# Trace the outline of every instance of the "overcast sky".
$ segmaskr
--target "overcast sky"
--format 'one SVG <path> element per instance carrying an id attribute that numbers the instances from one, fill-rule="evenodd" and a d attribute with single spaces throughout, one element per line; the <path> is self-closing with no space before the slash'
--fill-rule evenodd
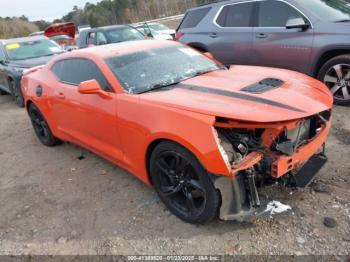
<path id="1" fill-rule="evenodd" d="M 26 15 L 31 21 L 45 19 L 43 20 L 51 21 L 57 18 L 60 18 L 67 13 L 72 10 L 74 5 L 76 5 L 80 7 L 84 7 L 86 2 L 95 3 L 101 0 L 88 0 L 90 1 L 82 0 L 0 0 L 0 17 L 8 17 Z"/>

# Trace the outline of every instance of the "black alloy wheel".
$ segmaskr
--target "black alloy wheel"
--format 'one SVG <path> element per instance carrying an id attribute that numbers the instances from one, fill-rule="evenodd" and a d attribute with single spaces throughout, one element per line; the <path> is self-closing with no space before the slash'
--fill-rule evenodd
<path id="1" fill-rule="evenodd" d="M 28 110 L 31 121 L 35 132 L 41 143 L 49 147 L 52 147 L 62 143 L 60 140 L 53 136 L 53 135 L 46 121 L 43 116 L 39 110 L 34 104 L 30 104 Z"/>
<path id="2" fill-rule="evenodd" d="M 213 219 L 217 214 L 220 201 L 220 194 L 214 187 L 207 173 L 194 156 L 188 151 L 177 144 L 170 142 L 161 142 L 154 151 L 151 158 L 151 176 L 153 184 L 158 194 L 167 207 L 177 216 L 187 222 L 194 223 L 204 223 Z"/>

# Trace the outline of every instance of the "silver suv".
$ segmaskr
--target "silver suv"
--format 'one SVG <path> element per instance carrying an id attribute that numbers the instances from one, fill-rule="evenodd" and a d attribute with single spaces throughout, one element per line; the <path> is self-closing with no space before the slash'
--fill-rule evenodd
<path id="1" fill-rule="evenodd" d="M 228 1 L 221 1 L 207 5 L 201 6 L 188 10 L 177 31 L 176 39 L 204 52 L 211 52 L 215 58 L 226 64 L 241 64 L 280 67 L 299 71 L 315 77 L 322 81 L 331 89 L 337 104 L 350 105 L 350 4 L 344 0 L 232 0 Z"/>

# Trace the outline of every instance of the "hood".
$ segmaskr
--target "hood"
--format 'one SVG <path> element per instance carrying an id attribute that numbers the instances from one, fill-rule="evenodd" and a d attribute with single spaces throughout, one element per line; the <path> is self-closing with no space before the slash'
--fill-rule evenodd
<path id="1" fill-rule="evenodd" d="M 66 23 L 56 23 L 51 25 L 45 29 L 44 34 L 46 36 L 50 38 L 51 37 L 58 35 L 67 35 L 72 38 L 74 39 L 75 37 L 76 27 L 74 23 L 73 22 L 70 22 Z"/>
<path id="2" fill-rule="evenodd" d="M 46 56 L 42 57 L 34 58 L 23 60 L 11 61 L 10 60 L 9 65 L 16 68 L 29 68 L 47 64 L 54 56 Z"/>
<path id="3" fill-rule="evenodd" d="M 160 90 L 156 92 L 145 93 L 140 96 L 142 100 L 152 103 L 157 103 L 166 106 L 213 116 L 242 121 L 265 123 L 278 122 L 304 118 L 330 109 L 333 104 L 333 98 L 330 92 L 326 86 L 320 82 L 303 74 L 287 70 L 260 67 L 240 66 L 232 66 L 230 70 L 213 72 L 184 81 L 180 84 L 168 90 Z M 268 79 L 272 77 L 277 84 L 274 88 L 263 88 L 258 91 L 262 92 L 255 92 L 254 85 L 264 79 Z"/>

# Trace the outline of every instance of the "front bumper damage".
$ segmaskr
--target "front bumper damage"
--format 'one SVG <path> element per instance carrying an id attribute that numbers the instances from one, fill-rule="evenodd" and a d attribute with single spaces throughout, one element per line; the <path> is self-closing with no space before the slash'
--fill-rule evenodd
<path id="1" fill-rule="evenodd" d="M 281 214 L 285 212 L 289 212 L 290 208 L 285 208 L 280 212 L 273 212 L 269 205 L 273 204 L 273 201 L 268 201 L 260 199 L 256 185 L 252 183 L 247 187 L 244 184 L 244 180 L 242 176 L 238 176 L 232 180 L 227 177 L 220 177 L 215 180 L 215 187 L 221 192 L 222 202 L 220 210 L 220 219 L 225 220 L 250 221 L 255 218 L 263 216 L 269 216 L 277 214 Z M 309 185 L 316 176 L 321 168 L 327 163 L 327 157 L 322 153 L 314 155 L 298 172 L 299 173 L 293 174 L 296 183 L 295 185 L 300 188 L 304 188 Z"/>
<path id="2" fill-rule="evenodd" d="M 217 177 L 214 182 L 216 188 L 221 192 L 222 202 L 220 210 L 220 219 L 225 220 L 248 221 L 261 216 L 269 216 L 286 212 L 290 212 L 291 208 L 278 202 L 272 202 L 265 199 L 262 200 L 259 194 L 256 180 L 258 175 L 253 167 L 264 162 L 269 162 L 269 176 L 273 182 L 280 182 L 285 185 L 292 185 L 301 188 L 307 187 L 312 181 L 327 161 L 325 154 L 325 141 L 329 133 L 330 125 L 328 122 L 323 129 L 311 142 L 299 148 L 290 156 L 279 154 L 260 152 L 252 152 L 236 165 L 232 166 L 232 177 Z M 281 206 L 276 206 L 277 212 L 272 208 L 277 204 Z"/>

